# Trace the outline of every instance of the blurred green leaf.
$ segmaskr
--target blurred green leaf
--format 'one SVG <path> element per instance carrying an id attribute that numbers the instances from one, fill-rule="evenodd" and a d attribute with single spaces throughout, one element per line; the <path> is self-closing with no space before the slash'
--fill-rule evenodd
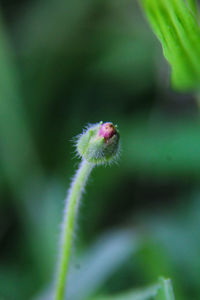
<path id="1" fill-rule="evenodd" d="M 168 279 L 161 278 L 160 281 L 161 287 L 162 288 L 158 289 L 158 293 L 155 299 L 158 300 L 175 300 L 175 299 L 172 286 L 171 281 L 172 280 Z"/>
<path id="2" fill-rule="evenodd" d="M 33 274 L 25 274 L 23 268 L 19 268 L 16 262 L 12 263 L 2 264 L 0 266 L 0 300 L 15 299 L 27 299 L 28 296 L 30 292 L 30 289 L 32 289 L 31 283 L 34 279 L 32 275 Z M 20 288 L 18 287 L 23 287 L 24 288 Z"/>
<path id="3" fill-rule="evenodd" d="M 135 233 L 129 230 L 121 229 L 109 232 L 108 232 L 102 236 L 88 249 L 86 253 L 72 257 L 69 277 L 67 283 L 67 295 L 66 299 L 80 300 L 87 299 L 97 292 L 106 281 L 129 259 L 131 255 L 137 251 L 139 247 L 139 241 Z M 34 299 L 36 300 L 45 300 L 51 297 L 52 290 L 48 290 L 40 296 Z"/>
<path id="4" fill-rule="evenodd" d="M 187 6 L 188 6 L 190 12 L 195 15 L 196 18 L 198 15 L 198 9 L 197 0 L 187 0 L 185 1 Z"/>
<path id="5" fill-rule="evenodd" d="M 171 66 L 172 70 L 172 82 L 175 88 L 180 90 L 199 89 L 200 81 L 200 68 L 199 64 L 200 50 L 200 31 L 198 18 L 194 12 L 195 8 L 195 0 L 190 0 L 189 4 L 188 2 L 183 0 L 142 0 L 141 2 L 149 21 L 155 33 L 158 37 L 162 45 L 164 54 Z"/>
<path id="6" fill-rule="evenodd" d="M 76 134 L 84 124 L 101 120 L 110 120 L 119 124 L 122 144 L 122 154 L 117 167 L 95 170 L 88 192 L 82 204 L 75 244 L 77 251 L 72 259 L 69 292 L 70 300 L 87 300 L 95 296 L 121 299 L 144 295 L 149 289 L 133 290 L 139 286 L 147 286 L 161 274 L 172 278 L 177 299 L 184 300 L 198 299 L 200 270 L 199 255 L 200 248 L 199 227 L 199 194 L 196 195 L 196 207 L 189 195 L 199 183 L 200 167 L 200 126 L 198 113 L 196 120 L 189 114 L 197 109 L 190 97 L 187 103 L 187 119 L 183 119 L 182 110 L 186 102 L 176 103 L 177 95 L 166 98 L 164 83 L 160 82 L 158 95 L 156 84 L 156 64 L 160 67 L 154 41 L 138 11 L 137 2 L 130 0 L 92 1 L 39 0 L 33 1 L 2 1 L 2 16 L 0 30 L 0 147 L 0 167 L 3 179 L 0 183 L 2 192 L 0 204 L 0 297 L 19 300 L 31 299 L 53 281 L 62 208 L 66 189 L 72 174 L 72 166 L 77 164 L 69 139 Z M 197 10 L 195 0 L 185 0 L 183 8 L 192 15 L 184 19 L 184 29 L 177 24 L 167 32 L 167 37 L 177 29 L 190 40 L 195 37 L 188 32 L 195 26 L 189 27 L 189 20 L 197 21 Z M 154 12 L 162 30 L 165 23 L 157 18 L 171 4 L 159 1 L 153 4 L 160 9 Z M 180 66 L 180 80 L 190 80 L 193 84 L 192 71 L 186 77 L 181 74 L 189 65 L 186 60 L 186 66 Z M 164 115 L 151 113 L 160 105 Z M 50 300 L 48 287 L 41 297 Z M 178 48 L 172 56 L 184 52 Z M 170 207 L 173 211 L 173 215 L 165 213 Z M 182 122 L 176 119 L 177 108 Z M 94 242 L 104 231 L 105 236 Z M 174 4 L 178 8 L 180 1 Z M 191 55 L 197 55 L 196 49 Z M 115 230 L 122 227 L 127 229 Z"/>
<path id="7" fill-rule="evenodd" d="M 68 298 L 66 299 L 82 300 L 87 298 L 95 292 L 96 292 L 115 271 L 122 266 L 125 261 L 130 258 L 133 253 L 138 250 L 139 245 L 139 241 L 135 233 L 131 231 L 127 230 L 115 230 L 115 231 L 107 233 L 103 236 L 89 249 L 87 251 L 86 255 L 84 255 L 80 262 L 80 267 L 78 270 L 72 269 L 69 277 L 67 294 Z"/>
<path id="8" fill-rule="evenodd" d="M 85 23 L 89 21 L 94 9 L 98 1 L 85 0 L 84 3 L 80 0 L 76 0 L 71 2 L 60 0 L 52 0 L 50 1 L 35 1 L 28 4 L 26 10 L 15 26 L 15 31 L 18 38 L 18 42 L 17 47 L 22 61 L 23 69 L 23 78 L 26 83 L 24 87 L 25 93 L 29 100 L 33 117 L 41 118 L 41 122 L 45 116 L 47 108 L 53 99 L 52 96 L 56 91 L 60 89 L 60 85 L 64 84 L 65 88 L 65 94 L 71 87 L 70 81 L 76 67 L 79 74 L 85 67 L 84 58 L 91 56 L 91 47 L 85 41 L 90 37 L 90 33 L 85 27 Z M 38 110 L 41 113 L 37 114 Z"/>
<path id="9" fill-rule="evenodd" d="M 157 293 L 159 288 L 159 285 L 156 285 L 152 286 L 140 289 L 136 289 L 131 291 L 122 293 L 114 296 L 106 296 L 106 295 L 94 298 L 91 298 L 91 300 L 153 300 Z"/>
<path id="10" fill-rule="evenodd" d="M 15 55 L 3 22 L 1 14 L 0 15 L 0 38 L 1 42 L 0 47 L 0 123 L 1 156 L 0 156 L 3 171 L 8 182 L 12 188 L 12 192 L 14 192 L 18 195 L 18 199 L 25 199 L 22 195 L 22 187 L 24 183 L 28 184 L 29 179 L 36 174 L 41 176 L 42 170 L 41 170 L 38 162 L 38 158 L 31 135 L 31 131 L 24 107 L 22 95 L 20 88 L 20 74 L 17 69 L 15 59 Z M 32 169 L 32 174 L 29 173 L 30 169 Z"/>
<path id="11" fill-rule="evenodd" d="M 121 134 L 123 141 L 123 155 L 121 161 L 121 166 L 130 169 L 131 172 L 144 172 L 156 176 L 175 176 L 179 175 L 182 179 L 185 176 L 192 179 L 200 176 L 200 157 L 199 153 L 200 145 L 200 124 L 198 119 L 191 119 L 180 121 L 171 120 L 170 124 L 161 117 L 157 117 L 157 119 L 151 124 L 142 118 L 137 120 L 126 123 L 121 130 Z"/>

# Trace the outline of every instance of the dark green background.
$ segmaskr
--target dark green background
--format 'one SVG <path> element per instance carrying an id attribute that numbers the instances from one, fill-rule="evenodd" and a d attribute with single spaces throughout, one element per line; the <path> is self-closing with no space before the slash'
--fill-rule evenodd
<path id="1" fill-rule="evenodd" d="M 194 96 L 176 93 L 169 88 L 169 68 L 162 55 L 160 46 L 150 29 L 136 1 L 124 0 L 101 1 L 95 0 L 49 0 L 25 1 L 3 0 L 1 4 L 0 35 L 0 186 L 0 300 L 12 300 L 45 299 L 42 294 L 53 281 L 57 255 L 57 247 L 65 195 L 78 164 L 72 140 L 87 124 L 102 121 L 111 121 L 118 124 L 121 137 L 121 156 L 117 165 L 96 168 L 93 172 L 81 204 L 75 239 L 75 248 L 73 252 L 70 288 L 71 300 L 84 300 L 100 294 L 113 294 L 155 283 L 160 275 L 171 277 L 177 300 L 198 300 L 200 292 L 200 239 L 199 235 L 200 219 L 200 131 L 199 108 Z"/>

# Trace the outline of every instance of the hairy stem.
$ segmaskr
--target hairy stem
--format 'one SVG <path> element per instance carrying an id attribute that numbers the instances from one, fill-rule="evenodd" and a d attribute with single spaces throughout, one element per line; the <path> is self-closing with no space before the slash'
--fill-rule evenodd
<path id="1" fill-rule="evenodd" d="M 69 267 L 69 262 L 72 245 L 75 224 L 76 214 L 77 216 L 78 205 L 89 175 L 93 168 L 95 164 L 90 163 L 83 159 L 74 177 L 68 194 L 66 200 L 66 205 L 64 213 L 63 230 L 61 236 L 61 250 L 58 268 L 57 278 L 56 289 L 54 300 L 62 300 L 64 299 L 66 279 Z"/>

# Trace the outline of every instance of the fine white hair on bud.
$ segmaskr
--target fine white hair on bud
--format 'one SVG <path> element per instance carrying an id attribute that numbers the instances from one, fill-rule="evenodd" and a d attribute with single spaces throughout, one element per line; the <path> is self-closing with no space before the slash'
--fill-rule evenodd
<path id="1" fill-rule="evenodd" d="M 76 145 L 77 151 L 82 160 L 78 169 L 74 177 L 69 191 L 66 200 L 63 228 L 61 235 L 61 242 L 60 255 L 58 267 L 57 280 L 55 290 L 55 300 L 63 300 L 65 295 L 65 290 L 66 278 L 68 273 L 69 267 L 70 254 L 72 249 L 73 235 L 78 208 L 87 180 L 93 168 L 98 164 L 106 164 L 112 162 L 117 157 L 119 150 L 119 134 L 116 124 L 115 126 L 110 122 L 101 122 L 89 126 L 77 139 Z"/>
<path id="2" fill-rule="evenodd" d="M 115 159 L 118 154 L 119 150 L 119 132 L 116 125 L 115 127 L 112 122 L 98 122 L 100 123 L 90 125 L 78 138 L 76 146 L 77 146 L 77 151 L 80 157 L 84 158 L 87 161 L 96 164 L 104 164 L 109 163 Z"/>

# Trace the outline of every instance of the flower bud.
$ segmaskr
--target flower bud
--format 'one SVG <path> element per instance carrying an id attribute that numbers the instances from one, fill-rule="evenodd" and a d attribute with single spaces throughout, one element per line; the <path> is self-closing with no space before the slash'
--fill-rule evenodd
<path id="1" fill-rule="evenodd" d="M 78 154 L 89 162 L 97 164 L 103 164 L 112 161 L 117 156 L 119 149 L 119 133 L 116 127 L 110 122 L 105 123 L 101 122 L 96 124 L 89 126 L 85 132 L 79 136 L 77 143 L 77 148 Z"/>

